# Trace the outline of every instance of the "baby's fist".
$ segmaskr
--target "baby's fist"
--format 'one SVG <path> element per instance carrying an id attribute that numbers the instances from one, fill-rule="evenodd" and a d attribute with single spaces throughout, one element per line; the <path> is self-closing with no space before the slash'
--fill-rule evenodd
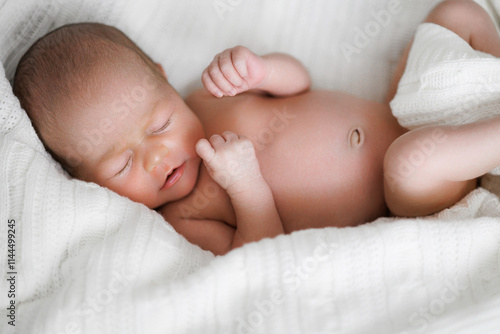
<path id="1" fill-rule="evenodd" d="M 196 151 L 203 160 L 206 167 L 210 175 L 221 187 L 225 189 L 230 196 L 244 191 L 254 183 L 256 178 L 260 178 L 261 174 L 258 162 L 252 142 L 244 136 L 239 136 L 232 132 L 227 131 L 219 135 L 213 135 L 210 140 L 202 139 L 197 142 L 196 147 Z"/>
<path id="2" fill-rule="evenodd" d="M 207 90 L 217 97 L 228 96 L 233 96 L 251 89 L 257 88 L 260 83 L 265 79 L 268 73 L 265 60 L 252 52 L 248 48 L 241 46 L 237 46 L 226 50 L 216 55 L 211 63 L 203 72 L 202 77 L 202 81 Z"/>

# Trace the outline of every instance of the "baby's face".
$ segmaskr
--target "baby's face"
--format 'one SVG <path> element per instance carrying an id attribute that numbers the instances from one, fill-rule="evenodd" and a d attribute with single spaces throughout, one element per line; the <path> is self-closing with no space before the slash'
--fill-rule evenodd
<path id="1" fill-rule="evenodd" d="M 138 75 L 133 78 L 119 73 L 115 73 L 104 79 L 94 102 L 90 103 L 82 113 L 69 112 L 72 116 L 62 120 L 73 131 L 64 150 L 77 162 L 76 167 L 77 175 L 84 180 L 97 183 L 133 200 L 144 204 L 151 208 L 156 208 L 166 203 L 180 199 L 191 192 L 196 182 L 201 161 L 195 151 L 195 143 L 205 135 L 200 121 L 186 105 L 174 89 L 166 82 L 155 81 L 150 73 L 145 73 L 142 78 Z"/>

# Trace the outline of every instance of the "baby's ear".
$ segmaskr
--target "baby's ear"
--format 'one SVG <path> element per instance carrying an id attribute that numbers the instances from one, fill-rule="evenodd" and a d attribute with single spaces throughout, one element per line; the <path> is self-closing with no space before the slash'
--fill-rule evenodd
<path id="1" fill-rule="evenodd" d="M 161 64 L 157 63 L 156 64 L 156 65 L 159 69 L 161 73 L 162 73 L 165 78 L 166 80 L 167 78 L 166 74 L 164 70 L 164 69 Z"/>

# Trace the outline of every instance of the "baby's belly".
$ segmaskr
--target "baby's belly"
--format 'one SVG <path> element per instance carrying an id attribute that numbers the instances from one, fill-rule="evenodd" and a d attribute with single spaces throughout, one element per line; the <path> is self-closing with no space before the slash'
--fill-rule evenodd
<path id="1" fill-rule="evenodd" d="M 278 108 L 274 109 L 277 116 L 270 121 L 278 123 L 278 117 L 282 122 L 283 128 L 274 127 L 273 136 L 273 141 L 265 141 L 262 134 L 253 140 L 256 148 L 263 175 L 272 189 L 277 207 L 287 232 L 302 229 L 316 227 L 355 225 L 359 223 L 341 207 L 347 205 L 352 207 L 355 199 L 350 197 L 349 190 L 342 181 L 340 154 L 336 144 L 344 139 L 343 134 L 335 131 L 335 115 L 331 112 L 329 102 L 317 97 L 312 96 L 293 103 L 284 103 Z M 272 129 L 265 131 L 269 138 Z"/>
<path id="2" fill-rule="evenodd" d="M 231 124 L 220 124 L 220 131 L 224 128 L 249 137 L 253 142 L 263 175 L 272 190 L 277 208 L 286 232 L 309 228 L 331 226 L 352 226 L 374 219 L 384 213 L 386 209 L 383 198 L 373 199 L 379 203 L 377 212 L 364 213 L 360 208 L 366 200 L 355 198 L 360 193 L 352 192 L 350 182 L 342 175 L 347 167 L 342 159 L 342 144 L 346 139 L 345 133 L 336 130 L 335 124 L 339 115 L 332 111 L 333 96 L 328 92 L 311 92 L 297 97 L 278 99 L 271 99 L 263 97 L 248 97 L 248 101 L 235 103 L 233 113 L 237 113 L 240 117 L 231 117 Z M 380 168 L 380 181 L 382 176 Z"/>

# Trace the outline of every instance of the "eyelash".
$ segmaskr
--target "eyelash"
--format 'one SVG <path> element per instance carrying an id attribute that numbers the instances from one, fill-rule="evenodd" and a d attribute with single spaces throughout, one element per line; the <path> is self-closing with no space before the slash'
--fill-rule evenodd
<path id="1" fill-rule="evenodd" d="M 157 134 L 161 133 L 166 130 L 169 126 L 171 122 L 171 121 L 169 118 L 166 123 L 160 128 L 157 130 L 153 131 L 153 134 Z"/>
<path id="2" fill-rule="evenodd" d="M 132 163 L 132 157 L 128 157 L 130 158 L 128 159 L 126 164 L 120 171 L 115 174 L 115 176 L 118 176 L 125 172 L 126 168 L 127 170 L 128 168 Z"/>

